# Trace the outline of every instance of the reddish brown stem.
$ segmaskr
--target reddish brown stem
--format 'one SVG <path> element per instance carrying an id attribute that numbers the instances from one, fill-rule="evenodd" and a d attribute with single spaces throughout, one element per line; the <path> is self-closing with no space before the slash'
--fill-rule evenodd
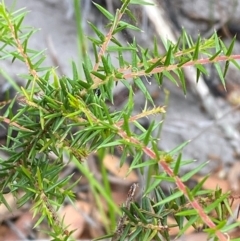
<path id="1" fill-rule="evenodd" d="M 189 196 L 188 191 L 187 193 L 187 188 L 180 178 L 174 174 L 168 163 L 163 159 L 159 159 L 161 160 L 158 160 L 159 164 L 161 165 L 163 169 L 169 176 L 174 178 L 177 186 L 183 193 L 187 198 L 192 207 L 197 211 L 202 220 L 206 225 L 212 229 L 216 229 L 216 226 L 209 217 L 204 211 L 204 210 L 198 202 L 198 201 L 194 199 L 192 200 Z M 123 139 L 127 140 L 132 143 L 135 144 L 142 146 L 142 149 L 146 155 L 150 157 L 152 159 L 157 159 L 157 157 L 153 150 L 148 147 L 145 146 L 139 141 L 133 137 L 129 137 L 126 132 L 125 132 L 119 128 L 119 132 L 118 133 Z M 221 232 L 217 229 L 215 235 L 219 238 L 220 241 L 227 241 L 227 237 Z"/>
<path id="2" fill-rule="evenodd" d="M 180 67 L 178 66 L 179 64 L 170 65 L 165 67 L 157 67 L 153 69 L 150 73 L 145 73 L 145 71 L 144 70 L 131 72 L 129 73 L 124 74 L 123 78 L 126 79 L 130 79 L 136 77 L 150 75 L 163 72 L 164 71 L 168 71 L 168 72 L 173 70 L 180 69 L 180 68 L 193 66 L 197 64 L 203 65 L 205 64 L 218 62 L 234 60 L 240 59 L 240 55 L 233 55 L 229 56 L 219 56 L 214 59 L 215 60 L 210 60 L 210 58 L 201 59 L 187 62 Z M 126 69 L 120 69 L 119 72 L 126 72 Z"/>

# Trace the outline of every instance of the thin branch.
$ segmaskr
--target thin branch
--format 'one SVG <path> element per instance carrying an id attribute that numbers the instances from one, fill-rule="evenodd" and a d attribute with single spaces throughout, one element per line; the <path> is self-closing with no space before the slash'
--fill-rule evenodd
<path id="1" fill-rule="evenodd" d="M 123 77 L 125 79 L 130 79 L 136 77 L 144 76 L 149 75 L 160 73 L 161 73 L 164 71 L 171 71 L 185 67 L 189 67 L 194 66 L 197 64 L 203 65 L 211 63 L 226 61 L 236 60 L 240 60 L 240 55 L 233 55 L 229 56 L 219 56 L 212 60 L 210 59 L 212 58 L 205 58 L 192 61 L 189 61 L 180 66 L 178 65 L 180 64 L 175 64 L 167 66 L 162 67 L 158 67 L 154 68 L 151 72 L 147 73 L 143 70 L 139 71 L 131 72 L 124 74 Z M 119 72 L 123 72 L 122 73 L 126 72 L 126 69 L 119 69 Z"/>
<path id="2" fill-rule="evenodd" d="M 113 24 L 110 29 L 105 38 L 105 40 L 101 47 L 99 52 L 98 54 L 97 61 L 94 66 L 93 70 L 96 71 L 97 71 L 100 63 L 100 59 L 101 60 L 103 55 L 105 54 L 107 47 L 109 44 L 112 38 L 113 34 L 114 31 L 116 27 L 120 21 L 124 13 L 125 12 L 117 11 L 115 17 L 116 15 L 116 24 Z"/>
<path id="3" fill-rule="evenodd" d="M 161 113 L 166 113 L 165 108 L 164 106 L 158 106 L 160 107 L 156 107 L 150 110 L 143 111 L 143 112 L 138 114 L 134 116 L 131 116 L 128 121 L 131 122 L 133 122 L 139 119 L 150 116 L 151 115 L 153 115 Z M 122 120 L 118 122 L 115 124 L 119 127 L 123 125 L 124 123 L 124 121 Z"/>
<path id="4" fill-rule="evenodd" d="M 26 65 L 30 74 L 33 76 L 35 80 L 39 80 L 39 77 L 35 69 L 30 66 L 33 66 L 30 59 L 27 54 L 24 50 L 24 48 L 20 40 L 17 36 L 16 31 L 17 33 L 17 29 L 15 32 L 15 25 L 11 22 L 10 18 L 5 18 L 8 24 L 8 26 L 11 32 L 13 38 L 17 46 L 17 49 L 19 53 L 23 58 Z"/>
<path id="5" fill-rule="evenodd" d="M 165 159 L 162 159 L 158 160 L 159 163 L 167 174 L 171 177 L 174 178 L 177 186 L 183 193 L 189 201 L 189 202 L 193 208 L 197 211 L 203 222 L 209 227 L 216 230 L 216 235 L 221 241 L 226 241 L 227 239 L 225 235 L 223 233 L 216 229 L 216 226 L 209 217 L 204 211 L 200 204 L 199 204 L 197 200 L 193 199 L 190 197 L 186 186 L 179 177 L 175 175 L 169 165 L 166 161 Z M 141 146 L 144 153 L 152 159 L 153 159 L 157 160 L 157 156 L 151 148 L 147 147 L 135 138 L 133 137 L 129 137 L 126 132 L 125 132 L 119 128 L 119 130 L 118 134 L 125 140 L 127 140 L 132 143 Z"/>
<path id="6" fill-rule="evenodd" d="M 0 116 L 0 123 L 1 121 L 6 123 L 7 124 L 11 126 L 14 126 L 20 129 L 21 130 L 26 131 L 33 132 L 33 130 L 28 129 L 20 125 L 16 122 L 12 121 L 8 118 L 3 116 Z"/>

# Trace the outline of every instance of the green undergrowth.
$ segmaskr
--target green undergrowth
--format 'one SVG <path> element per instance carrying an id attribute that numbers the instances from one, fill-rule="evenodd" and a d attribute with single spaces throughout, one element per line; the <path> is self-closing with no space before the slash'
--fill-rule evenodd
<path id="1" fill-rule="evenodd" d="M 35 229 L 46 219 L 50 228 L 49 234 L 53 240 L 72 240 L 71 235 L 73 231 L 64 226 L 64 221 L 58 217 L 58 211 L 65 200 L 75 200 L 73 189 L 79 181 L 72 181 L 73 174 L 60 179 L 60 172 L 72 161 L 87 180 L 97 204 L 106 221 L 104 225 L 107 236 L 114 240 L 170 240 L 169 232 L 173 227 L 168 222 L 168 217 L 174 218 L 180 230 L 178 236 L 183 235 L 189 226 L 193 226 L 196 230 L 200 228 L 215 240 L 228 240 L 228 233 L 240 224 L 236 222 L 228 224 L 227 220 L 231 216 L 230 193 L 222 193 L 221 189 L 203 191 L 202 187 L 207 177 L 190 190 L 185 184 L 193 175 L 200 171 L 205 163 L 180 177 L 179 173 L 181 166 L 191 164 L 191 162 L 183 160 L 181 153 L 188 141 L 167 152 L 161 151 L 158 146 L 158 138 L 152 133 L 161 132 L 161 122 L 152 122 L 147 129 L 139 122 L 143 118 L 155 115 L 164 118 L 166 110 L 164 106 L 157 106 L 146 87 L 146 77 L 161 87 L 163 80 L 172 82 L 182 89 L 183 95 L 187 95 L 184 67 L 192 66 L 196 68 L 196 85 L 200 76 L 208 73 L 204 64 L 213 64 L 216 68 L 223 85 L 229 62 L 240 68 L 236 60 L 240 57 L 232 54 L 235 38 L 227 48 L 215 32 L 208 40 L 200 37 L 195 41 L 183 30 L 176 44 L 169 41 L 153 40 L 153 47 L 148 49 L 141 47 L 136 39 L 129 43 L 123 43 L 117 38 L 117 34 L 124 30 L 129 29 L 136 31 L 141 30 L 132 23 L 135 18 L 129 8 L 133 4 L 146 4 L 145 1 L 122 0 L 121 6 L 113 15 L 95 2 L 96 9 L 108 20 L 108 33 L 104 34 L 93 24 L 89 23 L 94 35 L 87 38 L 88 46 L 92 46 L 94 57 L 93 61 L 86 52 L 85 37 L 81 28 L 81 24 L 77 24 L 81 65 L 73 62 L 71 66 L 72 72 L 70 76 L 59 76 L 55 67 L 44 67 L 45 52 L 28 48 L 28 42 L 36 29 L 24 27 L 23 22 L 26 13 L 24 9 L 13 11 L 7 10 L 3 1 L 0 6 L 0 62 L 10 58 L 12 62 L 24 62 L 27 71 L 20 77 L 26 82 L 25 86 L 21 87 L 5 112 L 0 118 L 1 122 L 8 124 L 8 140 L 1 148 L 9 157 L 0 159 L 0 202 L 10 209 L 5 197 L 6 190 L 15 196 L 19 207 L 29 202 L 33 203 L 32 212 L 36 218 Z M 138 184 L 132 184 L 125 203 L 120 208 L 113 202 L 107 171 L 102 162 L 102 157 L 107 153 L 113 154 L 116 149 L 120 150 L 120 167 L 124 164 L 129 156 L 133 157 L 128 171 L 138 170 L 139 175 L 146 175 L 143 195 L 139 200 L 135 200 L 134 195 Z M 127 104 L 120 110 L 110 110 L 109 103 L 114 104 L 113 89 L 120 81 L 128 91 Z M 97 155 L 101 169 L 102 183 L 95 179 L 88 165 L 89 155 Z M 143 93 L 145 100 L 145 107 L 140 113 L 134 114 L 134 95 L 136 88 Z M 176 186 L 166 194 L 160 187 L 161 182 L 168 182 Z M 101 200 L 102 196 L 108 205 L 108 213 L 104 212 Z M 125 15 L 131 19 L 131 24 L 121 19 Z M 165 53 L 160 53 L 159 44 L 164 44 Z M 219 61 L 225 61 L 225 69 L 221 68 Z M 19 107 L 15 113 L 13 107 L 16 102 Z M 77 19 L 81 22 L 81 16 L 76 12 Z M 113 65 L 116 55 L 118 63 Z M 77 0 L 74 5 L 78 7 Z M 125 58 L 126 54 L 131 58 Z"/>

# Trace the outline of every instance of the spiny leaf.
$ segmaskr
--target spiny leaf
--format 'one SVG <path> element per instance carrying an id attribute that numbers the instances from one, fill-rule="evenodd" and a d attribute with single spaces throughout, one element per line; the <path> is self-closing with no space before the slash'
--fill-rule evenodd
<path id="1" fill-rule="evenodd" d="M 164 63 L 164 66 L 169 66 L 171 64 L 172 52 L 172 46 L 169 46 L 166 56 L 166 59 Z"/>
<path id="2" fill-rule="evenodd" d="M 226 56 L 230 56 L 232 53 L 233 48 L 236 40 L 236 35 L 235 35 L 232 40 L 230 45 L 227 51 Z"/>
<path id="3" fill-rule="evenodd" d="M 206 163 L 203 163 L 197 167 L 185 174 L 181 179 L 184 183 L 185 182 L 189 180 L 192 176 L 200 171 L 203 167 L 207 165 L 208 162 L 204 162 Z"/>
<path id="4" fill-rule="evenodd" d="M 229 67 L 229 61 L 226 61 L 224 69 L 223 78 L 225 78 Z"/>
<path id="5" fill-rule="evenodd" d="M 114 20 L 114 16 L 108 11 L 104 8 L 98 4 L 93 2 L 94 5 L 101 11 L 103 15 L 111 21 L 113 21 Z"/>
<path id="6" fill-rule="evenodd" d="M 176 81 L 174 77 L 173 77 L 169 71 L 163 71 L 162 74 L 168 78 L 170 80 L 177 86 L 179 86 L 178 82 Z"/>
<path id="7" fill-rule="evenodd" d="M 167 196 L 164 200 L 160 200 L 162 201 L 156 203 L 154 206 L 155 207 L 163 204 L 168 203 L 171 201 L 176 199 L 177 198 L 182 196 L 184 194 L 180 191 L 177 191 L 177 192 L 168 197 Z"/>
<path id="8" fill-rule="evenodd" d="M 104 81 L 105 80 L 107 76 L 103 74 L 98 71 L 91 71 L 91 75 L 92 74 L 100 79 Z"/>
<path id="9" fill-rule="evenodd" d="M 114 35 L 119 32 L 120 32 L 128 27 L 127 23 L 126 25 L 122 24 L 122 26 L 121 24 L 119 28 L 118 26 L 113 32 L 113 36 Z"/>
<path id="10" fill-rule="evenodd" d="M 195 186 L 192 190 L 193 191 L 191 191 L 193 196 L 195 196 L 199 190 L 200 190 L 207 179 L 208 179 L 209 175 L 206 176 L 196 185 Z"/>
<path id="11" fill-rule="evenodd" d="M 112 52 L 123 51 L 130 51 L 128 50 L 132 51 L 130 50 L 134 51 L 137 51 L 137 49 L 133 47 L 129 46 L 124 47 L 120 46 L 109 46 L 107 49 L 108 52 Z"/>
<path id="12" fill-rule="evenodd" d="M 132 207 L 134 212 L 135 210 L 136 215 L 143 223 L 147 224 L 148 223 L 147 220 L 141 212 L 139 208 L 135 203 L 131 203 L 131 209 Z"/>
<path id="13" fill-rule="evenodd" d="M 126 132 L 128 136 L 131 136 L 132 134 L 129 127 L 129 123 L 128 120 L 129 120 L 127 115 L 125 113 L 123 116 L 124 121 L 123 126 L 123 128 Z"/>
<path id="14" fill-rule="evenodd" d="M 217 52 L 221 50 L 222 50 L 220 46 L 220 43 L 219 38 L 216 32 L 214 32 L 214 35 L 213 35 L 215 43 L 215 48 Z"/>
<path id="15" fill-rule="evenodd" d="M 123 4 L 120 10 L 122 14 L 123 13 L 127 10 L 127 8 L 130 2 L 130 0 L 125 0 L 123 3 Z"/>
<path id="16" fill-rule="evenodd" d="M 154 127 L 155 124 L 153 120 L 150 125 L 151 126 L 149 126 L 143 141 L 143 142 L 146 147 L 149 142 L 151 137 L 152 131 Z"/>
<path id="17" fill-rule="evenodd" d="M 136 18 L 131 10 L 127 9 L 126 8 L 125 12 L 130 18 L 135 24 L 137 22 Z"/>
<path id="18" fill-rule="evenodd" d="M 222 84 L 225 90 L 226 90 L 226 87 L 223 73 L 222 72 L 221 67 L 219 63 L 214 63 L 214 65 L 217 71 L 220 78 Z"/>
<path id="19" fill-rule="evenodd" d="M 228 196 L 230 195 L 227 193 L 225 194 L 218 198 L 219 199 L 214 200 L 214 202 L 210 204 L 205 208 L 204 209 L 205 212 L 208 213 L 215 209 L 219 203 L 220 204 L 225 198 L 226 200 L 227 195 Z"/>
<path id="20" fill-rule="evenodd" d="M 186 84 L 184 74 L 182 69 L 179 69 L 177 70 L 180 81 L 181 81 L 182 87 L 184 94 L 185 96 L 186 94 Z"/>
<path id="21" fill-rule="evenodd" d="M 150 73 L 154 68 L 161 66 L 163 66 L 163 62 L 162 58 L 159 58 L 158 60 L 147 69 L 145 71 L 146 74 Z"/>
<path id="22" fill-rule="evenodd" d="M 197 42 L 195 48 L 193 56 L 193 61 L 197 60 L 199 55 L 200 40 L 201 40 L 200 36 L 198 36 Z"/>
<path id="23" fill-rule="evenodd" d="M 98 28 L 90 22 L 88 22 L 88 23 L 93 30 L 97 35 L 102 42 L 105 40 L 105 35 L 98 29 L 100 28 Z"/>
<path id="24" fill-rule="evenodd" d="M 197 84 L 201 73 L 201 72 L 197 67 L 196 69 L 196 80 Z"/>
<path id="25" fill-rule="evenodd" d="M 138 235 L 142 232 L 142 228 L 140 227 L 139 227 L 133 232 L 132 232 L 128 240 L 128 241 L 132 241 L 135 240 L 136 237 L 138 241 L 139 239 L 140 241 L 140 237 L 142 236 Z"/>
<path id="26" fill-rule="evenodd" d="M 111 66 L 109 62 L 108 63 L 108 58 L 107 58 L 104 56 L 102 56 L 102 61 L 104 69 L 104 70 L 107 75 L 112 73 L 111 68 Z"/>
<path id="27" fill-rule="evenodd" d="M 150 2 L 142 0 L 130 0 L 131 5 L 132 4 L 143 5 L 150 5 L 154 6 L 154 4 Z"/>
<path id="28" fill-rule="evenodd" d="M 223 51 L 221 49 L 219 50 L 213 55 L 208 59 L 211 61 L 212 61 Z"/>
<path id="29" fill-rule="evenodd" d="M 102 44 L 102 41 L 89 36 L 87 37 L 94 45 L 99 46 Z M 96 59 L 96 63 L 97 61 L 98 63 L 97 58 L 94 58 Z"/>
<path id="30" fill-rule="evenodd" d="M 91 85 L 92 83 L 93 85 L 93 80 L 90 74 L 89 69 L 90 68 L 87 68 L 85 63 L 82 64 L 84 72 L 87 82 L 88 83 Z"/>
<path id="31" fill-rule="evenodd" d="M 125 67 L 124 66 L 124 60 L 123 55 L 121 50 L 118 51 L 118 57 L 120 69 L 121 68 Z"/>
<path id="32" fill-rule="evenodd" d="M 144 94 L 149 101 L 154 105 L 154 104 L 153 100 L 146 87 L 145 84 L 143 84 L 142 80 L 140 78 L 136 78 L 135 77 L 134 82 Z"/>
<path id="33" fill-rule="evenodd" d="M 177 236 L 178 237 L 182 236 L 186 231 L 188 229 L 198 220 L 198 216 L 196 215 L 197 216 L 192 216 L 187 222 L 184 226 L 179 232 Z"/>
<path id="34" fill-rule="evenodd" d="M 184 57 L 186 56 L 182 57 L 181 57 L 179 62 L 177 66 L 178 67 L 182 67 L 183 65 L 191 60 L 189 57 Z"/>
<path id="35" fill-rule="evenodd" d="M 179 170 L 181 161 L 181 156 L 182 158 L 181 152 L 178 156 L 176 163 L 174 167 L 174 175 L 178 175 Z"/>
<path id="36" fill-rule="evenodd" d="M 123 231 L 123 233 L 122 233 L 119 241 L 125 241 L 127 236 L 128 236 L 131 226 L 131 224 L 127 224 Z"/>

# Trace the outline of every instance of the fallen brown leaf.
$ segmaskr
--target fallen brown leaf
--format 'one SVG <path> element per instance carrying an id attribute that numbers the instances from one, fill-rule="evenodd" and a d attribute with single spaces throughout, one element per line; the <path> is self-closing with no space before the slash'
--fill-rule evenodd
<path id="1" fill-rule="evenodd" d="M 72 235 L 73 238 L 79 238 L 83 232 L 85 228 L 85 223 L 86 225 L 85 219 L 83 215 L 83 213 L 88 216 L 91 210 L 91 206 L 86 202 L 82 201 L 77 201 L 75 204 L 75 206 L 69 205 L 66 206 L 61 209 L 60 214 L 61 217 L 64 217 L 64 224 L 68 226 L 67 229 L 69 231 L 75 230 L 75 231 Z"/>
<path id="2" fill-rule="evenodd" d="M 104 164 L 108 171 L 109 171 L 116 176 L 120 178 L 124 178 L 126 180 L 130 182 L 138 182 L 138 177 L 136 173 L 134 171 L 130 172 L 128 176 L 127 177 L 128 170 L 129 172 L 129 167 L 127 163 L 125 161 L 122 167 L 120 169 L 120 159 L 117 157 L 113 155 L 108 154 L 104 157 L 103 162 Z"/>
<path id="3" fill-rule="evenodd" d="M 26 212 L 21 215 L 15 223 L 13 223 L 14 225 L 4 238 L 5 238 L 5 240 L 11 241 L 20 240 L 24 238 L 27 239 L 31 231 L 33 226 L 34 226 L 33 221 L 32 215 L 30 212 Z"/>

